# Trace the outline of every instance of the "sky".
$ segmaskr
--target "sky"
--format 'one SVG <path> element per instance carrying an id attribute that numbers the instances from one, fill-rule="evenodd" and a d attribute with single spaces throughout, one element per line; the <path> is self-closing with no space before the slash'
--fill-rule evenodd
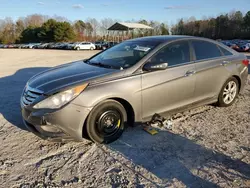
<path id="1" fill-rule="evenodd" d="M 123 21 L 144 19 L 149 20 L 154 20 L 171 24 L 176 23 L 177 19 L 184 18 L 186 19 L 192 16 L 196 17 L 196 19 L 200 19 L 204 17 L 214 17 L 222 13 L 227 13 L 234 10 L 239 10 L 245 13 L 250 10 L 250 0 L 0 0 L 0 20 L 6 17 L 10 17 L 15 20 L 21 17 L 36 13 L 45 15 L 56 16 L 54 15 L 65 17 L 71 21 L 78 20 L 84 20 L 90 17 L 99 20 L 103 18 L 111 18 Z"/>

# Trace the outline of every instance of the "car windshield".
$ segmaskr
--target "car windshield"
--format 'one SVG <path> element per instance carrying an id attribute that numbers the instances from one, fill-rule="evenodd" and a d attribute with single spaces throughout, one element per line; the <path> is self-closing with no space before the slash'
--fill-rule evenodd
<path id="1" fill-rule="evenodd" d="M 119 44 L 95 56 L 87 61 L 89 64 L 106 67 L 109 68 L 121 69 L 125 69 L 130 67 L 134 65 L 139 61 L 157 46 L 159 45 L 159 42 L 151 41 L 128 41 Z"/>

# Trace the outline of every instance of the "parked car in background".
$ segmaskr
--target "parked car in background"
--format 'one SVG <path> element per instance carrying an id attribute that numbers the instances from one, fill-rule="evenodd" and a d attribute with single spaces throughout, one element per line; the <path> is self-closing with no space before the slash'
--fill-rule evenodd
<path id="1" fill-rule="evenodd" d="M 239 93 L 243 91 L 247 80 L 249 62 L 244 54 L 240 54 L 224 45 L 209 39 L 185 36 L 156 36 L 141 38 L 125 41 L 98 54 L 88 59 L 62 65 L 43 72 L 31 78 L 27 83 L 21 96 L 21 106 L 24 123 L 29 130 L 42 138 L 50 140 L 58 140 L 70 139 L 83 140 L 83 135 L 87 134 L 92 141 L 99 143 L 109 143 L 119 138 L 127 125 L 131 125 L 135 122 L 146 122 L 151 120 L 155 113 L 167 118 L 174 114 L 192 108 L 207 104 L 216 104 L 222 107 L 227 107 L 234 103 Z"/>
<path id="2" fill-rule="evenodd" d="M 72 43 L 68 43 L 65 48 L 65 49 L 69 50 L 73 50 L 75 45 L 79 42 L 70 42 Z"/>
<path id="3" fill-rule="evenodd" d="M 240 46 L 234 43 L 234 44 L 231 45 L 233 46 L 230 46 L 231 48 L 237 51 L 240 51 Z"/>
<path id="4" fill-rule="evenodd" d="M 249 44 L 248 40 L 245 40 L 236 39 L 232 40 L 222 41 L 220 42 L 235 50 L 239 52 L 249 52 L 249 46 L 250 42 Z"/>
<path id="5" fill-rule="evenodd" d="M 102 45 L 102 49 L 100 50 L 105 50 L 111 47 L 116 45 L 117 44 L 119 43 L 117 42 L 107 42 Z"/>
<path id="6" fill-rule="evenodd" d="M 250 52 L 250 43 L 244 43 L 246 44 L 242 44 L 240 47 L 239 51 L 242 52 Z"/>
<path id="7" fill-rule="evenodd" d="M 22 48 L 33 49 L 34 47 L 35 46 L 41 44 L 39 43 L 28 43 L 30 44 L 26 44 L 22 46 Z"/>
<path id="8" fill-rule="evenodd" d="M 102 50 L 102 45 L 106 42 L 102 41 L 98 41 L 94 43 L 96 47 L 96 50 Z"/>
<path id="9" fill-rule="evenodd" d="M 56 43 L 51 43 L 51 42 L 47 44 L 45 48 L 46 49 L 52 49 L 52 46 Z"/>
<path id="10" fill-rule="evenodd" d="M 67 49 L 67 47 L 69 43 L 65 42 L 61 43 L 56 44 L 55 49 L 62 49 L 60 50 L 64 49 Z"/>
<path id="11" fill-rule="evenodd" d="M 7 48 L 14 48 L 14 45 L 13 44 L 9 44 L 8 43 Z"/>
<path id="12" fill-rule="evenodd" d="M 40 43 L 42 44 L 38 44 L 33 47 L 35 49 L 45 49 L 49 43 Z"/>
<path id="13" fill-rule="evenodd" d="M 96 47 L 93 43 L 89 42 L 79 42 L 81 43 L 76 43 L 71 47 L 75 50 L 95 50 L 96 48 Z"/>
<path id="14" fill-rule="evenodd" d="M 108 42 L 99 42 L 95 43 L 96 47 L 96 50 L 105 50 L 119 43 L 115 42 L 112 42 L 106 41 Z"/>

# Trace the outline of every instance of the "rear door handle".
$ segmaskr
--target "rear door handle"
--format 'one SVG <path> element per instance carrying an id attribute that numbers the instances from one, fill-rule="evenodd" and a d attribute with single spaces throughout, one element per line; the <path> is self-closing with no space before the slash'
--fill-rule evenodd
<path id="1" fill-rule="evenodd" d="M 197 72 L 193 70 L 190 70 L 186 72 L 185 76 L 191 76 L 195 74 Z"/>
<path id="2" fill-rule="evenodd" d="M 223 66 L 224 66 L 230 63 L 230 61 L 224 61 L 220 64 Z"/>

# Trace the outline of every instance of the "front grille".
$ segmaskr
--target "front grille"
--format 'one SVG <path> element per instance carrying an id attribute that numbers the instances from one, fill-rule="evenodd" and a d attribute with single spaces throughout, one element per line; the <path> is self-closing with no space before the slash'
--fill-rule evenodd
<path id="1" fill-rule="evenodd" d="M 24 91 L 22 98 L 22 100 L 24 105 L 28 105 L 32 104 L 35 100 L 43 94 L 43 92 L 39 90 L 32 88 L 28 86 L 27 86 Z"/>

